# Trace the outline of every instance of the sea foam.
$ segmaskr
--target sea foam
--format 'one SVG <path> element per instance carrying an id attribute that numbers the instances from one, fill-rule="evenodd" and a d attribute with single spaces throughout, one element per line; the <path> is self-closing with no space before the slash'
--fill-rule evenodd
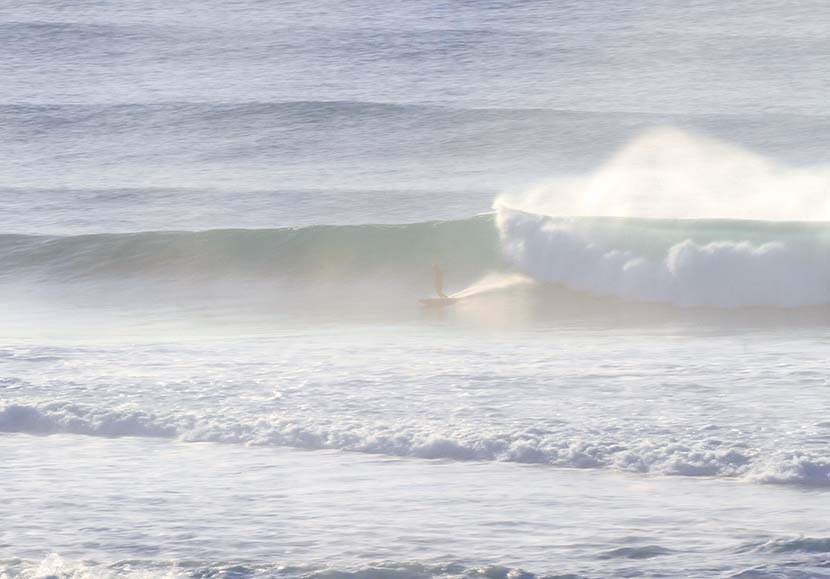
<path id="1" fill-rule="evenodd" d="M 500 430 L 461 428 L 439 430 L 426 424 L 414 422 L 368 424 L 356 421 L 328 422 L 307 422 L 289 417 L 263 416 L 237 421 L 224 416 L 183 414 L 156 415 L 128 407 L 106 409 L 60 401 L 38 404 L 14 404 L 0 407 L 0 432 L 37 434 L 41 435 L 63 433 L 103 437 L 160 437 L 195 442 L 290 447 L 313 450 L 328 449 L 426 459 L 497 461 L 548 465 L 557 467 L 608 469 L 630 473 L 696 477 L 738 478 L 748 482 L 821 486 L 830 486 L 830 457 L 805 453 L 752 449 L 741 443 L 723 441 L 693 433 L 686 440 L 650 438 L 612 428 L 607 432 L 584 432 L 567 429 L 523 428 Z"/>
<path id="2" fill-rule="evenodd" d="M 786 229 L 764 222 L 755 224 L 755 230 L 747 232 L 747 224 L 736 224 L 734 231 L 729 231 L 730 222 L 724 222 L 721 231 L 712 231 L 712 222 L 688 222 L 676 225 L 667 233 L 665 223 L 627 220 L 612 222 L 549 217 L 501 207 L 497 219 L 505 256 L 519 270 L 536 279 L 601 296 L 611 296 L 635 301 L 662 302 L 683 306 L 745 307 L 760 306 L 791 307 L 830 304 L 830 248 L 824 228 L 793 225 Z"/>

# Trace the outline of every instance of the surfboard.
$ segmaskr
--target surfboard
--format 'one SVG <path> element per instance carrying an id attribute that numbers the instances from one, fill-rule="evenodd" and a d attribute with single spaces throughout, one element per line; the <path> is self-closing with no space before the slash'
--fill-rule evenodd
<path id="1" fill-rule="evenodd" d="M 419 300 L 419 303 L 424 306 L 431 307 L 442 307 L 451 305 L 455 303 L 460 300 L 457 298 L 452 298 L 449 297 L 445 298 L 428 298 Z"/>

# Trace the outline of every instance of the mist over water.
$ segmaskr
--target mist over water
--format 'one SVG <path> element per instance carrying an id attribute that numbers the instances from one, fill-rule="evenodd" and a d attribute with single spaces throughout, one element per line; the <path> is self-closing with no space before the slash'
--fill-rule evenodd
<path id="1" fill-rule="evenodd" d="M 0 478 L 0 579 L 94 578 L 483 579 L 658 577 L 826 579 L 829 575 L 830 403 L 830 109 L 827 102 L 830 12 L 823 2 L 449 2 L 439 1 L 119 2 L 41 0 L 0 6 Z M 433 265 L 440 267 L 449 303 L 424 308 L 418 300 L 434 296 Z"/>

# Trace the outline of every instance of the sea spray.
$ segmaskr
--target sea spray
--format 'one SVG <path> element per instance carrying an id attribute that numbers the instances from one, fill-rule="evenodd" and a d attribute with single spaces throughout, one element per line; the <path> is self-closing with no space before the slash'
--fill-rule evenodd
<path id="1" fill-rule="evenodd" d="M 515 288 L 526 286 L 533 284 L 533 279 L 518 273 L 489 273 L 466 288 L 452 294 L 451 297 L 461 299 L 486 294 L 500 292 Z"/>
<path id="2" fill-rule="evenodd" d="M 668 303 L 683 306 L 748 307 L 761 306 L 792 307 L 830 304 L 830 210 L 830 167 L 790 168 L 729 143 L 693 135 L 674 129 L 657 129 L 635 138 L 593 174 L 558 179 L 518 193 L 503 193 L 494 204 L 504 256 L 515 268 L 541 281 L 559 284 L 578 291 L 636 301 Z"/>
<path id="3" fill-rule="evenodd" d="M 629 141 L 606 162 L 590 173 L 577 175 L 560 175 L 527 188 L 503 192 L 493 204 L 497 208 L 504 206 L 528 212 L 553 216 L 618 217 L 664 219 L 748 219 L 762 221 L 830 221 L 830 166 L 791 167 L 731 143 L 670 128 L 660 128 L 647 131 Z"/>

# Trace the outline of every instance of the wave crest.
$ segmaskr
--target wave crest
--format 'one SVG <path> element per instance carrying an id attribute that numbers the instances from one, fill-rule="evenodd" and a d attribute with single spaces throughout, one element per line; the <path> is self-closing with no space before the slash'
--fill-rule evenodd
<path id="1" fill-rule="evenodd" d="M 821 486 L 830 486 L 830 461 L 827 457 L 780 452 L 768 455 L 741 445 L 703 437 L 682 443 L 674 440 L 645 440 L 618 433 L 584 432 L 527 427 L 509 431 L 495 431 L 463 429 L 440 432 L 422 424 L 367 424 L 363 422 L 347 421 L 335 424 L 307 422 L 275 415 L 256 417 L 243 421 L 223 416 L 157 415 L 129 407 L 105 409 L 68 402 L 54 401 L 35 405 L 16 404 L 0 407 L 0 432 L 39 434 L 65 433 L 104 437 L 132 436 L 174 438 L 182 441 L 290 447 L 313 450 L 326 449 L 427 459 L 495 461 L 550 465 L 555 467 L 608 469 L 630 473 L 678 476 L 739 478 L 748 482 Z"/>

